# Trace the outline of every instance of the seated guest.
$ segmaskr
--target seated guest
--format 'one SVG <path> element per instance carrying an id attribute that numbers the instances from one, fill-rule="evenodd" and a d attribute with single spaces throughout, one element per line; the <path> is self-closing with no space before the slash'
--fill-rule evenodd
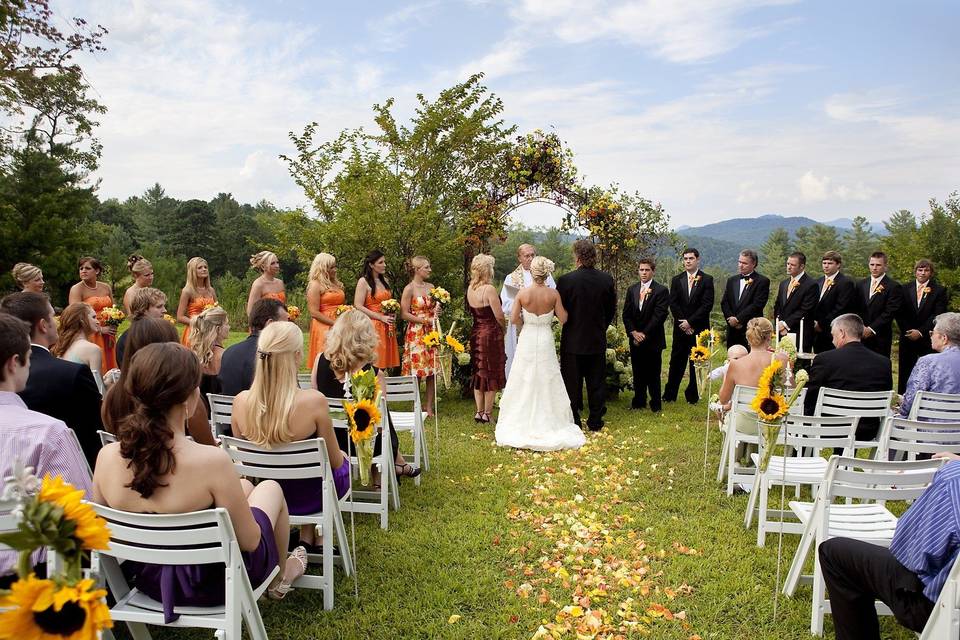
<path id="1" fill-rule="evenodd" d="M 130 336 L 124 356 L 122 372 L 117 382 L 107 391 L 102 408 L 102 417 L 105 430 L 118 435 L 120 423 L 135 410 L 135 399 L 131 397 L 124 383 L 124 377 L 128 365 L 139 350 L 151 344 L 173 342 L 179 341 L 175 327 L 167 321 L 150 318 L 143 318 L 132 325 L 125 334 Z M 189 435 L 197 442 L 216 446 L 207 418 L 207 414 L 202 403 L 190 417 L 188 424 Z"/>
<path id="2" fill-rule="evenodd" d="M 729 363 L 747 355 L 748 351 L 743 345 L 735 344 L 730 347 L 727 351 L 727 361 L 722 365 L 713 369 L 709 374 L 709 378 L 712 380 L 722 380 L 726 375 L 729 368 Z"/>
<path id="3" fill-rule="evenodd" d="M 287 321 L 289 316 L 285 305 L 275 298 L 263 298 L 254 302 L 249 317 L 251 334 L 243 341 L 227 348 L 222 355 L 219 377 L 222 394 L 235 396 L 250 387 L 253 380 L 256 360 L 257 342 L 260 332 L 270 323 L 276 321 Z"/>
<path id="4" fill-rule="evenodd" d="M 93 501 L 109 507 L 135 513 L 186 513 L 218 507 L 227 509 L 251 584 L 261 584 L 285 555 L 290 519 L 279 484 L 268 480 L 255 486 L 239 477 L 229 456 L 219 448 L 200 445 L 187 439 L 182 426 L 199 404 L 200 364 L 188 349 L 173 342 L 144 346 L 128 363 L 122 382 L 128 395 L 136 399 L 134 411 L 120 422 L 119 441 L 103 448 L 98 458 L 93 481 Z M 224 603 L 224 571 L 222 565 L 170 566 L 143 564 L 135 577 L 137 588 L 163 604 L 166 622 L 176 619 L 174 606 L 211 606 Z M 298 547 L 288 559 L 268 593 L 280 599 L 306 568 L 306 550 Z"/>
<path id="5" fill-rule="evenodd" d="M 204 310 L 191 321 L 191 340 L 190 347 L 200 361 L 202 374 L 200 388 L 202 402 L 208 413 L 210 409 L 209 404 L 208 393 L 218 394 L 222 392 L 218 375 L 221 369 L 222 356 L 224 352 L 223 343 L 229 336 L 230 325 L 228 316 L 225 310 L 218 305 Z"/>
<path id="6" fill-rule="evenodd" d="M 861 342 L 864 331 L 864 323 L 857 314 L 846 314 L 836 317 L 831 325 L 832 338 L 835 349 L 818 354 L 810 367 L 803 413 L 810 416 L 815 413 L 820 387 L 851 391 L 886 391 L 892 389 L 892 369 L 890 359 L 869 349 Z M 860 418 L 855 439 L 864 441 L 874 439 L 879 429 L 879 418 Z"/>
<path id="7" fill-rule="evenodd" d="M 86 336 L 94 334 L 99 325 L 98 321 L 92 307 L 85 303 L 80 302 L 71 304 L 64 309 L 60 317 L 57 343 L 51 347 L 51 353 L 57 357 L 69 361 L 87 365 L 91 370 L 102 376 L 102 353 L 99 346 L 87 340 Z"/>
<path id="8" fill-rule="evenodd" d="M 30 292 L 21 292 L 7 295 L 0 303 L 0 310 L 28 323 L 31 328 L 31 362 L 30 373 L 25 388 L 18 393 L 28 408 L 61 420 L 76 433 L 82 449 L 92 468 L 101 445 L 97 432 L 102 426 L 100 415 L 101 395 L 88 366 L 56 358 L 50 353 L 50 349 L 58 340 L 58 331 L 53 308 L 45 294 Z"/>
<path id="9" fill-rule="evenodd" d="M 364 314 L 356 310 L 350 310 L 341 315 L 327 334 L 324 349 L 317 357 L 312 370 L 312 385 L 327 397 L 336 398 L 344 398 L 344 385 L 348 377 L 359 371 L 373 369 L 373 363 L 377 357 L 378 334 Z M 395 471 L 399 476 L 415 477 L 421 473 L 420 469 L 408 464 L 399 452 L 399 439 L 390 420 L 389 425 L 392 450 L 395 461 Z M 340 446 L 345 450 L 349 450 L 348 438 L 345 430 L 337 430 Z M 374 456 L 379 455 L 381 450 L 381 437 L 378 433 L 374 447 Z M 374 469 L 373 479 L 377 482 L 378 472 Z M 385 387 L 380 373 L 381 388 Z"/>
<path id="10" fill-rule="evenodd" d="M 930 485 L 899 519 L 890 549 L 863 541 L 839 537 L 832 538 L 819 545 L 818 555 L 830 601 L 837 640 L 880 640 L 875 601 L 880 600 L 889 606 L 899 623 L 918 633 L 922 631 L 931 613 L 960 550 L 960 503 L 955 499 L 960 491 L 960 462 L 952 461 L 937 471 Z"/>
<path id="11" fill-rule="evenodd" d="M 909 416 L 918 390 L 942 393 L 960 394 L 960 313 L 949 312 L 937 315 L 931 335 L 932 347 L 936 353 L 923 356 L 919 358 L 909 378 L 900 408 L 900 414 L 905 417 Z"/>
<path id="12" fill-rule="evenodd" d="M 279 322 L 265 327 L 258 340 L 258 357 L 253 383 L 250 389 L 239 393 L 234 400 L 232 419 L 233 433 L 262 447 L 269 448 L 279 444 L 319 437 L 324 439 L 338 497 L 344 496 L 350 485 L 350 470 L 349 457 L 341 452 L 330 417 L 326 398 L 316 390 L 299 388 L 297 374 L 303 358 L 303 333 L 295 323 Z M 322 508 L 321 478 L 279 480 L 291 514 L 298 515 L 315 513 Z M 300 535 L 301 541 L 310 546 L 316 545 L 315 526 L 303 526 Z"/>
<path id="13" fill-rule="evenodd" d="M 145 317 L 159 319 L 163 319 L 166 312 L 167 297 L 161 290 L 151 287 L 145 287 L 137 290 L 132 297 L 130 304 L 130 325 Z M 118 364 L 122 366 L 125 347 L 129 328 L 118 339 L 116 351 Z"/>
<path id="14" fill-rule="evenodd" d="M 17 393 L 25 388 L 30 371 L 30 328 L 28 324 L 6 313 L 0 313 L 0 453 L 0 494 L 4 493 L 4 479 L 13 475 L 15 461 L 33 468 L 36 476 L 41 478 L 48 473 L 53 476 L 59 475 L 77 488 L 89 491 L 91 486 L 89 469 L 82 452 L 62 421 L 28 409 Z M 13 573 L 18 555 L 15 550 L 0 550 L 0 589 L 7 588 L 16 577 Z M 33 566 L 45 560 L 45 550 L 38 550 L 30 559 Z"/>

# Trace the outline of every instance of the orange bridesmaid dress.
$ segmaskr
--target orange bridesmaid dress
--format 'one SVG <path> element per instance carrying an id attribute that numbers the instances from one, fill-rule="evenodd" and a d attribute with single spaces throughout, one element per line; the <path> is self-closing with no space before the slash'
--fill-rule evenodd
<path id="1" fill-rule="evenodd" d="M 108 371 L 117 367 L 115 345 L 116 347 L 116 340 L 115 336 L 96 333 L 90 336 L 89 340 L 100 347 L 102 354 L 102 366 L 104 370 L 100 372 L 101 376 Z M 113 299 L 109 296 L 92 296 L 83 300 L 83 302 L 90 305 L 99 318 L 100 311 L 105 308 L 113 305 Z"/>
<path id="2" fill-rule="evenodd" d="M 379 320 L 370 319 L 378 336 L 377 361 L 373 365 L 379 369 L 395 367 L 400 366 L 400 357 L 397 339 L 395 331 Z M 381 303 L 392 297 L 390 290 L 381 290 L 375 296 L 367 295 L 364 306 L 375 313 L 382 313 Z"/>
<path id="3" fill-rule="evenodd" d="M 277 300 L 286 306 L 286 297 L 285 292 L 281 291 L 282 292 L 276 292 L 266 293 L 262 295 L 262 299 L 268 298 Z"/>
<path id="4" fill-rule="evenodd" d="M 204 297 L 199 297 L 197 298 L 191 299 L 188 305 L 187 314 L 191 319 L 200 314 L 207 305 L 216 305 L 218 301 L 214 298 Z M 190 326 L 187 324 L 181 337 L 181 344 L 189 347 L 190 345 L 189 337 L 190 331 Z"/>
<path id="5" fill-rule="evenodd" d="M 325 336 L 331 325 L 325 324 L 315 319 L 311 319 L 311 324 L 309 340 L 309 347 L 308 366 L 312 367 L 317 355 L 323 351 L 325 340 Z M 334 319 L 336 308 L 345 303 L 345 292 L 339 289 L 335 289 L 324 292 L 321 296 L 320 303 L 320 313 Z"/>

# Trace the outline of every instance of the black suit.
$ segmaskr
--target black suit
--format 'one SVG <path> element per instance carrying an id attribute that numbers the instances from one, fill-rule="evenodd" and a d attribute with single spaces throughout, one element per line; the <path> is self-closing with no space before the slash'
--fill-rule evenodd
<path id="1" fill-rule="evenodd" d="M 735 315 L 741 327 L 735 328 L 727 324 L 727 348 L 737 343 L 749 348 L 745 336 L 746 326 L 750 319 L 763 316 L 765 306 L 769 297 L 770 283 L 769 279 L 755 271 L 748 276 L 735 276 L 728 278 L 721 302 L 721 309 L 725 319 Z M 752 281 L 740 295 L 740 281 L 747 278 Z"/>
<path id="2" fill-rule="evenodd" d="M 101 395 L 88 366 L 57 358 L 46 349 L 32 344 L 29 376 L 25 388 L 19 394 L 28 408 L 61 420 L 76 433 L 82 450 L 92 469 L 95 464 L 101 445 L 97 431 L 103 428 L 100 411 L 101 407 Z"/>
<path id="3" fill-rule="evenodd" d="M 818 300 L 814 313 L 814 318 L 820 330 L 815 332 L 814 343 L 814 349 L 817 354 L 833 349 L 831 326 L 832 321 L 837 317 L 847 313 L 856 312 L 855 297 L 856 286 L 853 280 L 839 271 L 834 277 L 831 286 L 821 294 L 827 276 L 822 276 L 816 280 Z"/>
<path id="4" fill-rule="evenodd" d="M 947 311 L 948 298 L 946 288 L 930 279 L 925 285 L 931 292 L 922 294 L 922 298 L 918 302 L 916 280 L 902 285 L 901 302 L 897 319 L 899 334 L 899 359 L 898 392 L 902 394 L 905 390 L 907 381 L 919 357 L 933 353 L 930 334 L 933 329 L 937 315 Z M 911 330 L 919 330 L 923 337 L 913 341 L 904 334 Z"/>
<path id="5" fill-rule="evenodd" d="M 259 333 L 248 336 L 245 340 L 227 348 L 222 355 L 219 377 L 221 385 L 221 393 L 233 396 L 251 387 L 255 371 L 257 343 Z"/>
<path id="6" fill-rule="evenodd" d="M 860 342 L 850 342 L 839 348 L 816 355 L 810 368 L 804 407 L 805 415 L 814 415 L 820 388 L 824 387 L 852 391 L 884 391 L 892 389 L 892 367 L 890 359 L 874 352 Z M 870 440 L 875 437 L 879 428 L 879 420 L 875 418 L 862 418 L 859 423 L 856 434 L 857 440 Z"/>
<path id="7" fill-rule="evenodd" d="M 813 351 L 814 313 L 817 304 L 819 289 L 816 282 L 804 272 L 797 282 L 791 294 L 789 288 L 792 279 L 788 278 L 782 281 L 779 286 L 774 308 L 774 318 L 786 324 L 789 333 L 797 333 L 797 348 L 805 352 Z M 801 321 L 803 321 L 803 337 L 799 336 Z"/>
<path id="8" fill-rule="evenodd" d="M 663 399 L 667 401 L 675 401 L 685 372 L 689 367 L 690 375 L 685 393 L 687 401 L 695 404 L 699 399 L 693 364 L 689 359 L 691 349 L 695 344 L 697 334 L 709 327 L 711 313 L 715 298 L 713 277 L 698 269 L 695 275 L 696 279 L 688 294 L 688 276 L 686 270 L 672 278 L 670 289 L 670 308 L 673 326 L 673 338 L 669 368 Z M 687 320 L 693 330 L 693 334 L 688 334 L 680 328 L 680 320 Z"/>
<path id="9" fill-rule="evenodd" d="M 582 387 L 586 380 L 589 409 L 588 426 L 594 430 L 602 429 L 606 394 L 605 371 L 606 331 L 616 314 L 616 294 L 615 283 L 610 275 L 591 267 L 581 267 L 560 277 L 557 281 L 557 289 L 569 317 L 561 331 L 561 372 L 570 401 L 575 421 L 579 424 L 579 414 L 582 407 Z"/>
<path id="10" fill-rule="evenodd" d="M 633 407 L 645 407 L 647 403 L 647 392 L 649 391 L 651 409 L 658 412 L 661 407 L 660 385 L 662 362 L 662 352 L 666 347 L 664 325 L 669 309 L 669 294 L 667 288 L 651 279 L 642 307 L 640 299 L 641 283 L 636 283 L 629 288 L 624 303 L 622 317 L 625 329 L 629 340 L 634 390 Z M 644 342 L 636 344 L 630 335 L 633 330 L 645 334 Z"/>
<path id="11" fill-rule="evenodd" d="M 859 306 L 859 313 L 865 325 L 871 328 L 876 335 L 863 339 L 864 345 L 875 352 L 890 358 L 892 343 L 892 324 L 899 311 L 902 295 L 901 286 L 885 274 L 880 283 L 882 290 L 870 296 L 871 281 L 869 277 L 857 284 L 856 300 Z"/>

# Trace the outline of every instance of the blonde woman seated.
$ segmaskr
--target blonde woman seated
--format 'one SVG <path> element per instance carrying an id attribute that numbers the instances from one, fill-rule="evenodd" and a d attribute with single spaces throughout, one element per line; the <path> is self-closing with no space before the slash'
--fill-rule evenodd
<path id="1" fill-rule="evenodd" d="M 207 393 L 219 394 L 222 390 L 218 375 L 221 367 L 221 360 L 224 350 L 223 343 L 229 336 L 230 325 L 228 315 L 222 307 L 216 306 L 204 310 L 191 320 L 191 339 L 190 348 L 197 356 L 200 362 L 202 374 L 200 385 L 201 398 L 208 413 L 210 409 Z"/>
<path id="2" fill-rule="evenodd" d="M 56 356 L 69 361 L 87 365 L 97 375 L 103 376 L 102 365 L 102 351 L 99 346 L 88 340 L 86 336 L 97 333 L 99 326 L 94 310 L 89 304 L 82 302 L 76 302 L 66 307 L 60 316 L 59 335 L 57 342 L 50 351 Z"/>
<path id="3" fill-rule="evenodd" d="M 349 488 L 350 470 L 349 458 L 340 450 L 328 409 L 326 398 L 316 390 L 299 388 L 297 374 L 302 361 L 303 335 L 299 327 L 292 322 L 276 322 L 268 324 L 259 335 L 257 346 L 257 359 L 252 387 L 235 396 L 232 418 L 232 433 L 267 449 L 280 444 L 320 437 L 324 440 L 332 470 L 337 497 L 342 497 Z M 322 508 L 321 478 L 279 480 L 291 514 L 314 514 Z M 304 526 L 301 530 L 301 541 L 310 546 L 317 545 L 314 526 Z"/>

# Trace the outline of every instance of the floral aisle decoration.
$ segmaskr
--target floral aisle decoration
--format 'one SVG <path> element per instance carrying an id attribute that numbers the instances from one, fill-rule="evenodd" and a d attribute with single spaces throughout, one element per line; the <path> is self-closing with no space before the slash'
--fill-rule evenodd
<path id="1" fill-rule="evenodd" d="M 105 600 L 107 590 L 95 589 L 94 580 L 82 578 L 81 561 L 89 551 L 108 549 L 109 531 L 105 520 L 97 515 L 91 506 L 81 501 L 85 492 L 63 481 L 61 476 L 51 477 L 48 473 L 41 482 L 33 474 L 33 470 L 17 461 L 14 466 L 14 476 L 7 478 L 3 498 L 16 500 L 19 519 L 17 530 L 0 535 L 0 542 L 18 551 L 17 573 L 18 579 L 9 590 L 0 592 L 0 640 L 24 639 L 53 640 L 60 638 L 74 640 L 94 640 L 102 630 L 113 626 Z M 44 547 L 62 558 L 60 570 L 47 579 L 39 579 L 32 573 L 31 552 Z"/>
<path id="2" fill-rule="evenodd" d="M 421 339 L 422 344 L 427 348 L 436 349 L 438 364 L 445 387 L 449 389 L 452 385 L 453 359 L 456 355 L 459 364 L 463 365 L 460 356 L 465 354 L 469 364 L 469 355 L 465 350 L 465 346 L 453 335 L 456 328 L 456 321 L 453 321 L 447 332 L 443 331 L 442 325 L 438 321 L 436 329 L 424 335 Z"/>
<path id="3" fill-rule="evenodd" d="M 721 340 L 718 333 L 712 329 L 705 329 L 696 336 L 696 344 L 691 348 L 690 359 L 694 366 L 694 370 L 699 394 L 703 394 L 713 358 L 719 351 L 721 344 Z"/>
<path id="4" fill-rule="evenodd" d="M 395 321 L 398 313 L 400 312 L 400 304 L 395 298 L 389 298 L 381 302 L 381 309 L 385 315 L 393 316 Z M 388 335 L 391 337 L 395 337 L 395 323 L 388 325 Z"/>
<path id="5" fill-rule="evenodd" d="M 362 485 L 370 485 L 370 475 L 373 453 L 373 439 L 381 418 L 379 407 L 381 390 L 377 376 L 372 369 L 357 372 L 351 376 L 348 394 L 351 400 L 345 400 L 343 404 L 348 420 L 350 438 L 354 445 L 358 459 Z"/>
<path id="6" fill-rule="evenodd" d="M 607 348 L 605 353 L 606 365 L 606 382 L 608 393 L 615 396 L 625 389 L 629 389 L 633 387 L 632 369 L 630 365 L 629 346 L 629 338 L 621 325 L 612 325 L 607 328 L 606 333 Z M 559 345 L 559 323 L 557 323 L 557 342 Z"/>
<path id="7" fill-rule="evenodd" d="M 764 370 L 758 382 L 758 390 L 750 406 L 757 413 L 760 439 L 760 455 L 758 465 L 759 472 L 766 472 L 784 419 L 808 380 L 808 373 L 803 369 L 796 374 L 793 389 L 789 390 L 786 385 L 787 376 L 783 363 L 775 358 Z"/>

